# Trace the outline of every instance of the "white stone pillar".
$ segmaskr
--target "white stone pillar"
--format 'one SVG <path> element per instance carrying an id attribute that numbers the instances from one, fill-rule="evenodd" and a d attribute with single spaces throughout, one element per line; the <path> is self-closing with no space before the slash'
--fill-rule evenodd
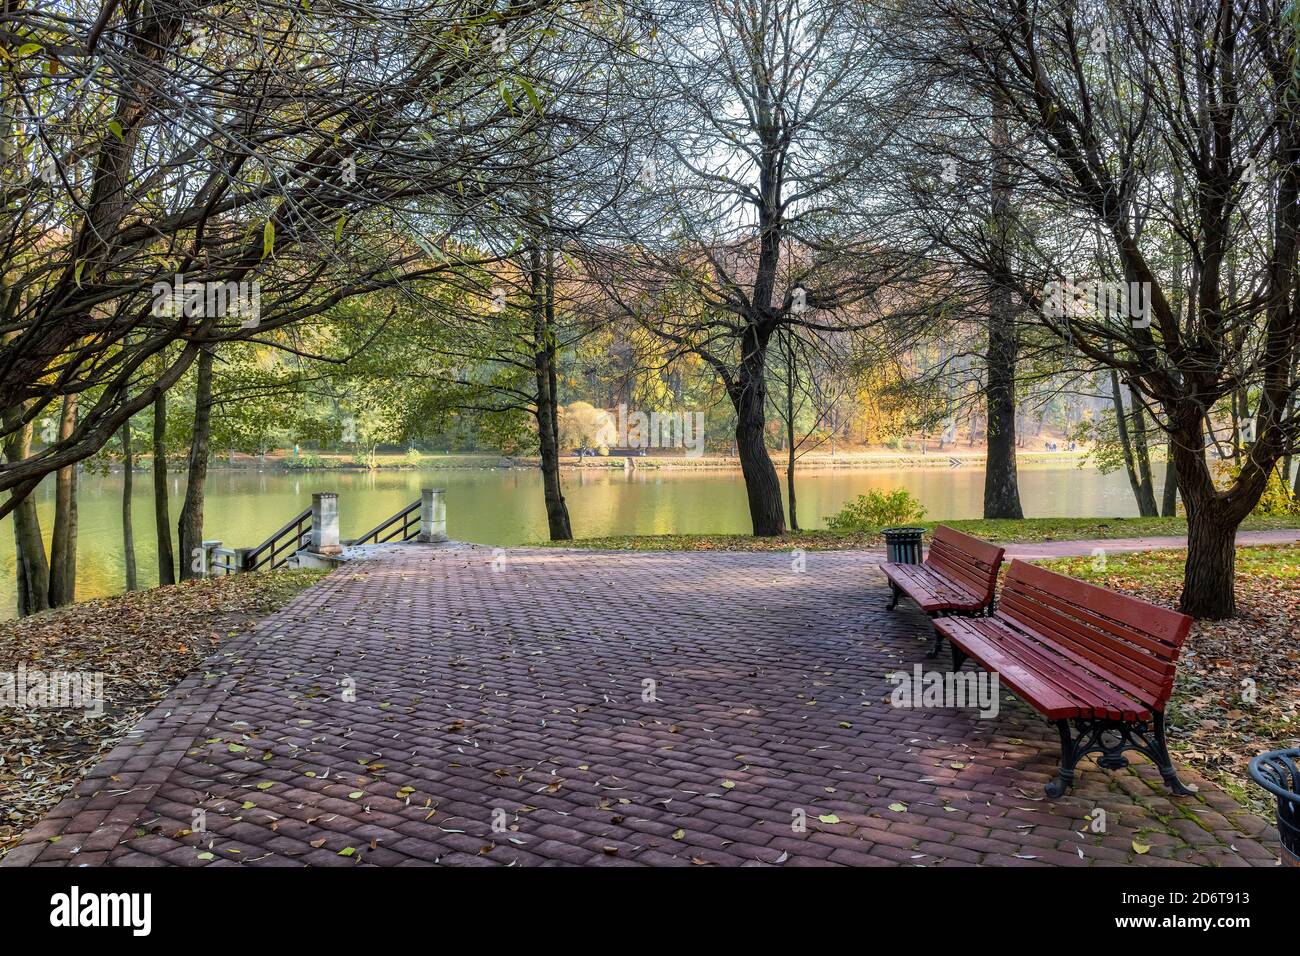
<path id="1" fill-rule="evenodd" d="M 310 550 L 318 554 L 335 555 L 341 553 L 339 530 L 338 497 L 337 493 L 314 493 L 312 497 L 312 525 L 310 541 Z"/>
<path id="2" fill-rule="evenodd" d="M 422 489 L 421 502 L 421 529 L 418 540 L 427 543 L 447 542 L 445 489 Z"/>
<path id="3" fill-rule="evenodd" d="M 221 547 L 222 541 L 218 540 L 202 540 L 203 566 L 200 572 L 203 576 L 208 577 L 213 576 L 215 550 Z"/>

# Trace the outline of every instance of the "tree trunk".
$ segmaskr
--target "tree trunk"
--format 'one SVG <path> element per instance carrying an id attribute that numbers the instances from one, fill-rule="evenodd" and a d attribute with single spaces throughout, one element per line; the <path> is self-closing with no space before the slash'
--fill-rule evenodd
<path id="1" fill-rule="evenodd" d="M 787 466 L 787 489 L 789 520 L 790 530 L 796 532 L 800 530 L 797 515 L 797 507 L 795 485 L 796 454 L 792 446 L 789 455 Z"/>
<path id="2" fill-rule="evenodd" d="M 1197 501 L 1185 496 L 1188 515 L 1188 546 L 1183 588 L 1179 608 L 1183 612 L 1199 619 L 1219 620 L 1231 617 L 1235 612 L 1235 541 L 1236 525 L 1221 518 L 1213 501 Z"/>
<path id="3" fill-rule="evenodd" d="M 1177 512 L 1178 490 L 1178 476 L 1171 452 L 1168 456 L 1166 466 L 1161 514 L 1166 517 L 1176 516 Z"/>
<path id="4" fill-rule="evenodd" d="M 1139 478 L 1140 495 L 1139 504 L 1140 514 L 1144 517 L 1155 517 L 1158 513 L 1154 489 L 1154 484 L 1150 461 L 1150 454 L 1147 442 L 1146 413 L 1141 401 L 1130 393 L 1133 400 L 1133 450 Z"/>
<path id="5" fill-rule="evenodd" d="M 184 580 L 204 576 L 207 571 L 202 544 L 206 477 L 209 461 L 214 351 L 210 345 L 201 350 L 197 363 L 194 422 L 189 453 L 186 491 L 178 522 L 178 538 L 180 546 L 180 578 Z"/>
<path id="6" fill-rule="evenodd" d="M 789 527 L 791 531 L 800 531 L 797 515 L 797 504 L 795 484 L 795 477 L 797 457 L 794 441 L 794 425 L 787 423 L 787 435 L 788 453 L 786 471 L 787 497 L 787 504 L 789 519 Z"/>
<path id="7" fill-rule="evenodd" d="M 775 536 L 784 533 L 784 517 L 779 481 L 765 442 L 766 387 L 764 373 L 767 343 L 751 324 L 742 341 L 743 356 L 736 377 L 729 386 L 728 392 L 736 412 L 736 444 L 745 483 L 754 536 Z"/>
<path id="8" fill-rule="evenodd" d="M 549 393 L 544 396 L 539 393 L 537 419 L 539 430 L 541 466 L 543 478 L 543 487 L 550 539 L 555 541 L 572 540 L 572 531 L 566 502 L 563 495 L 559 464 L 559 451 L 555 425 L 555 404 Z M 547 369 L 538 369 L 539 380 L 547 376 Z"/>
<path id="9" fill-rule="evenodd" d="M 1300 472 L 1296 477 L 1294 486 L 1289 486 L 1292 480 L 1293 456 L 1289 449 L 1282 459 L 1281 472 L 1281 480 L 1284 488 L 1290 487 L 1291 497 L 1295 499 L 1300 499 Z M 1298 397 L 1297 393 L 1292 392 L 1287 399 L 1284 420 L 1292 420 L 1296 410 Z M 1300 351 L 1292 357 L 1291 372 L 1291 377 L 1293 381 L 1300 365 Z M 1297 501 L 1293 500 L 1293 506 Z"/>
<path id="10" fill-rule="evenodd" d="M 20 617 L 50 609 L 48 590 L 50 573 L 34 497 L 30 492 L 13 508 L 12 515 L 15 543 L 16 585 L 16 610 Z M 13 464 L 29 456 L 32 427 L 30 423 L 21 428 L 15 427 L 19 409 L 5 415 L 8 433 L 4 442 L 5 458 Z"/>
<path id="11" fill-rule="evenodd" d="M 1018 488 L 1016 453 L 1015 365 L 1017 358 L 1017 333 L 1011 284 L 1004 276 L 999 275 L 991 292 L 988 327 L 987 374 L 987 447 L 983 518 L 1024 518 Z M 1006 106 L 999 98 L 993 103 L 993 140 L 992 215 L 1001 262 L 1007 261 L 1006 232 L 1010 217 L 1009 133 Z"/>
<path id="12" fill-rule="evenodd" d="M 175 562 L 172 543 L 167 481 L 166 430 L 166 395 L 164 391 L 155 402 L 152 442 L 154 503 L 160 585 L 175 584 Z"/>
<path id="13" fill-rule="evenodd" d="M 76 580 L 77 514 L 77 464 L 58 469 L 56 475 L 55 514 L 50 550 L 49 587 L 49 603 L 52 608 L 74 603 L 75 599 Z M 63 440 L 70 437 L 75 428 L 77 412 L 77 394 L 64 397 L 59 426 L 59 439 Z"/>
<path id="14" fill-rule="evenodd" d="M 132 514 L 133 480 L 134 459 L 129 419 L 120 430 L 123 458 L 122 520 L 125 579 L 125 587 L 127 591 L 137 590 L 138 585 Z"/>
<path id="15" fill-rule="evenodd" d="M 531 256 L 531 307 L 534 318 L 534 366 L 537 395 L 536 407 L 544 497 L 551 540 L 572 540 L 570 517 L 562 490 L 559 461 L 558 408 L 557 396 L 556 349 L 554 332 L 553 253 L 548 247 L 544 273 L 540 250 L 534 249 Z"/>
<path id="16" fill-rule="evenodd" d="M 1204 454 L 1203 413 L 1199 407 L 1192 407 L 1177 418 L 1171 414 L 1171 439 L 1179 487 L 1186 508 L 1188 524 L 1188 544 L 1183 586 L 1179 607 L 1182 612 L 1197 618 L 1216 620 L 1231 617 L 1235 611 L 1234 577 L 1235 563 L 1235 533 L 1240 520 L 1251 509 L 1240 510 L 1246 499 L 1235 502 L 1236 512 L 1229 510 L 1229 503 L 1215 487 Z"/>
<path id="17" fill-rule="evenodd" d="M 786 439 L 788 454 L 786 473 L 787 483 L 787 503 L 790 531 L 800 531 L 797 515 L 797 506 L 795 484 L 795 475 L 797 459 L 795 436 L 795 390 L 797 382 L 797 371 L 793 337 L 793 333 L 787 329 L 786 336 L 787 353 L 786 410 Z"/>
<path id="18" fill-rule="evenodd" d="M 1125 465 L 1125 470 L 1141 517 L 1153 517 L 1157 514 L 1153 488 L 1151 481 L 1149 458 L 1145 449 L 1145 428 L 1139 424 L 1141 409 L 1137 402 L 1133 402 L 1133 420 L 1135 432 L 1131 440 L 1129 429 L 1129 417 L 1123 401 L 1123 392 L 1117 371 L 1112 369 L 1110 373 L 1112 396 L 1118 435 Z M 1136 447 L 1138 440 L 1144 444 L 1141 449 Z M 1137 437 L 1139 427 L 1141 436 Z"/>
<path id="19" fill-rule="evenodd" d="M 1183 328 L 1186 297 L 1184 277 L 1183 243 L 1173 242 L 1172 278 L 1170 304 L 1179 328 Z M 1174 452 L 1175 438 L 1172 433 L 1168 436 L 1166 470 L 1163 490 L 1162 515 L 1166 517 L 1176 516 L 1179 493 L 1179 481 Z M 1174 208 L 1182 208 L 1183 198 L 1183 180 L 1181 176 L 1174 176 Z"/>
<path id="20" fill-rule="evenodd" d="M 987 457 L 984 492 L 983 518 L 1024 518 L 1019 495 L 1016 456 L 1014 380 L 1015 344 L 1014 320 L 995 302 L 990 316 L 989 331 L 987 410 Z M 1009 313 L 1009 290 L 998 289 L 994 300 L 1006 298 Z"/>

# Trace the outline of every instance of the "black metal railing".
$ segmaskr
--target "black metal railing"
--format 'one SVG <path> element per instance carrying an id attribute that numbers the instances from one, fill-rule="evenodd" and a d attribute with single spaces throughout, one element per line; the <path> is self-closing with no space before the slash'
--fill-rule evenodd
<path id="1" fill-rule="evenodd" d="M 421 526 L 420 515 L 421 500 L 418 499 L 404 509 L 357 538 L 343 542 L 349 546 L 372 544 L 380 544 L 395 540 L 405 542 L 413 539 L 419 535 Z"/>
<path id="2" fill-rule="evenodd" d="M 243 567 L 238 569 L 242 571 L 272 570 L 281 566 L 294 554 L 306 547 L 310 541 L 312 518 L 312 509 L 309 507 L 303 511 L 263 542 L 245 553 Z"/>

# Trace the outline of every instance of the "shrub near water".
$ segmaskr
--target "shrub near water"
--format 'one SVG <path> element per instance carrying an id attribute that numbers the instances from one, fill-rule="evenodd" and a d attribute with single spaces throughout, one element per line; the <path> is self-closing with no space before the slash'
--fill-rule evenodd
<path id="1" fill-rule="evenodd" d="M 1300 515 L 1300 496 L 1295 495 L 1291 486 L 1284 478 L 1280 470 L 1273 470 L 1270 474 L 1264 491 L 1251 513 L 1255 516 L 1270 517 L 1283 517 Z M 1216 486 L 1222 489 L 1228 486 L 1237 479 L 1241 471 L 1241 465 L 1226 461 L 1220 461 L 1211 466 Z M 1182 513 L 1182 505 L 1180 500 L 1180 513 Z"/>
<path id="2" fill-rule="evenodd" d="M 896 489 L 890 492 L 872 491 L 846 503 L 837 514 L 826 517 L 828 529 L 838 532 L 852 532 L 877 531 L 882 528 L 922 519 L 927 511 L 906 489 Z"/>

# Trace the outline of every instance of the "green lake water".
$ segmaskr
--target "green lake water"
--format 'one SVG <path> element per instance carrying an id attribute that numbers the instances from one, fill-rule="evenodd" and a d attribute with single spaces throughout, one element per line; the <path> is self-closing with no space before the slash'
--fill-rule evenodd
<path id="1" fill-rule="evenodd" d="M 312 492 L 338 492 L 343 538 L 357 536 L 419 497 L 421 487 L 446 487 L 449 534 L 455 539 L 505 547 L 545 539 L 547 532 L 539 472 L 528 469 L 285 472 L 280 470 L 227 469 L 209 475 L 204 535 L 232 547 L 254 546 L 309 504 Z M 565 471 L 563 478 L 575 535 L 748 532 L 750 528 L 742 479 L 738 471 L 582 469 Z M 872 489 L 906 488 L 919 498 L 933 519 L 980 517 L 984 474 L 978 466 L 806 470 L 797 480 L 800 521 L 805 528 L 817 528 L 848 499 Z M 1021 498 L 1027 516 L 1135 516 L 1136 505 L 1123 472 L 1107 475 L 1069 463 L 1020 467 Z M 79 480 L 78 599 L 118 593 L 124 588 L 121 531 L 121 475 L 82 475 Z M 133 514 L 141 586 L 157 584 L 151 476 L 146 472 L 135 475 Z M 11 521 L 0 522 L 0 616 L 14 615 L 14 547 Z M 50 479 L 35 492 L 44 534 L 51 533 L 54 485 Z M 172 518 L 174 525 L 184 493 L 184 480 L 171 478 Z"/>

